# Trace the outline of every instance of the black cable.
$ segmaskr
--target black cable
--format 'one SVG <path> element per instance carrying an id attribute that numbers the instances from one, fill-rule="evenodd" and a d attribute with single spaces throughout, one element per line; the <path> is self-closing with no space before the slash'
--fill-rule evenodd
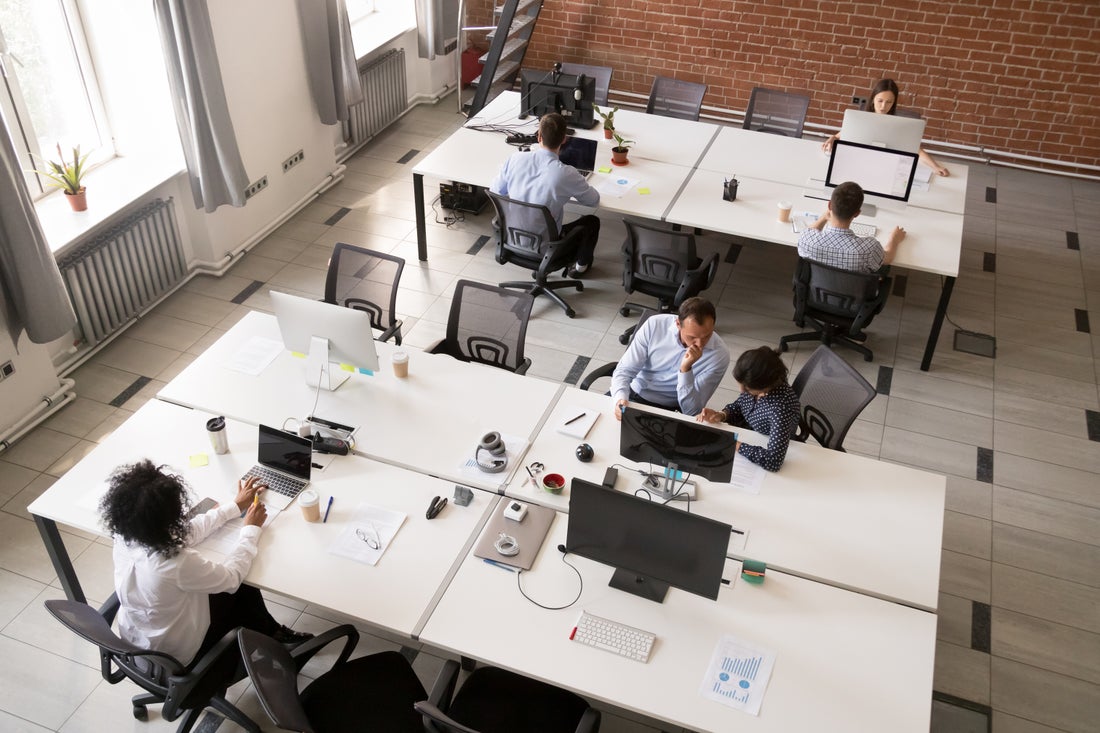
<path id="1" fill-rule="evenodd" d="M 439 212 L 436 208 L 436 204 L 440 202 L 441 197 L 437 195 L 432 201 L 431 206 L 435 223 L 439 224 L 443 224 L 450 230 L 454 224 L 465 222 L 465 214 L 460 215 L 456 210 L 451 209 L 452 215 L 448 216 L 444 215 L 442 222 L 439 218 Z"/>
<path id="2" fill-rule="evenodd" d="M 540 603 L 527 595 L 523 589 L 520 577 L 523 574 L 524 570 L 518 568 L 516 573 L 518 590 L 525 599 L 537 606 L 546 610 L 563 610 L 568 608 L 575 604 L 580 598 L 583 592 L 583 578 L 578 568 L 574 565 L 566 560 L 566 553 L 562 553 L 562 562 L 572 568 L 576 574 L 580 583 L 580 587 L 576 596 L 573 600 L 566 604 L 561 606 L 550 606 Z"/>

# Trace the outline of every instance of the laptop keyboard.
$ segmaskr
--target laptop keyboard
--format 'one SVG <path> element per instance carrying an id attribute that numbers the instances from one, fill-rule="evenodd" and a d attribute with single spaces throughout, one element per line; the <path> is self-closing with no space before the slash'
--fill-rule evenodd
<path id="1" fill-rule="evenodd" d="M 242 478 L 242 481 L 254 476 L 267 486 L 268 490 L 278 493 L 293 499 L 305 488 L 308 482 L 285 476 L 260 465 L 255 465 Z"/>
<path id="2" fill-rule="evenodd" d="M 576 642 L 595 647 L 638 661 L 647 662 L 654 642 L 657 638 L 655 634 L 591 614 L 585 611 L 581 616 L 570 638 Z"/>

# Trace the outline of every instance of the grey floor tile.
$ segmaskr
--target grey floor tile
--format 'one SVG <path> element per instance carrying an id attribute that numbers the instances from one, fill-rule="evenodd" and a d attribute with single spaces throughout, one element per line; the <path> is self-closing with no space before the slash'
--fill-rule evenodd
<path id="1" fill-rule="evenodd" d="M 940 592 L 984 603 L 990 603 L 991 585 L 991 563 L 987 560 L 949 550 L 943 550 L 941 562 Z"/>
<path id="2" fill-rule="evenodd" d="M 1100 614 L 1095 613 L 1100 606 L 1100 589 L 1009 566 L 993 563 L 992 605 L 1094 633 L 1100 633 Z"/>
<path id="3" fill-rule="evenodd" d="M 993 730 L 997 733 L 1064 733 L 1059 729 L 1053 728 L 1030 720 L 994 710 L 992 717 Z"/>
<path id="4" fill-rule="evenodd" d="M 1000 608 L 994 607 L 992 613 L 991 651 L 994 656 L 1003 657 L 1100 686 L 1100 634 L 1089 632 Z"/>
<path id="5" fill-rule="evenodd" d="M 1100 686 L 1061 675 L 1008 659 L 993 657 L 991 668 L 991 701 L 994 708 L 1016 716 L 1071 733 L 1095 733 L 1096 711 L 1100 709 Z"/>
<path id="6" fill-rule="evenodd" d="M 887 426 L 938 437 L 947 440 L 983 447 L 991 447 L 993 443 L 993 421 L 987 417 L 908 400 L 892 394 L 885 421 Z"/>
<path id="7" fill-rule="evenodd" d="M 76 437 L 44 427 L 40 427 L 18 441 L 3 454 L 5 461 L 38 472 L 44 471 L 81 440 Z"/>
<path id="8" fill-rule="evenodd" d="M 881 458 L 938 472 L 969 478 L 976 478 L 977 456 L 977 447 L 956 442 L 933 436 L 898 429 L 887 426 L 884 430 L 882 443 Z"/>
<path id="9" fill-rule="evenodd" d="M 998 421 L 1033 427 L 1042 430 L 1080 438 L 1087 437 L 1084 408 L 1052 404 L 1036 395 L 1032 398 L 995 389 L 994 400 L 994 418 Z"/>
<path id="10" fill-rule="evenodd" d="M 992 534 L 993 551 L 992 559 L 996 562 L 1075 582 L 1100 588 L 1100 545 L 1090 544 L 1006 524 L 994 523 Z"/>
<path id="11" fill-rule="evenodd" d="M 1092 508 L 1100 506 L 1100 497 L 1096 493 L 1097 475 L 1092 472 L 1007 453 L 996 451 L 994 455 L 994 483 L 1053 498 L 1077 503 Z"/>
<path id="12" fill-rule="evenodd" d="M 0 634 L 0 655 L 9 669 L 18 670 L 18 674 L 5 675 L 5 683 L 0 686 L 0 709 L 52 730 L 57 730 L 99 683 L 100 675 L 97 668 L 80 665 L 27 644 Z"/>
<path id="13" fill-rule="evenodd" d="M 989 388 L 978 388 L 925 373 L 896 369 L 894 373 L 891 396 L 916 402 L 986 417 L 993 417 L 993 390 Z"/>
<path id="14" fill-rule="evenodd" d="M 1100 475 L 1100 446 L 1086 438 L 1079 438 L 1021 425 L 994 420 L 994 446 L 998 452 L 1037 460 Z M 1093 482 L 1100 482 L 1100 476 L 1096 475 Z"/>
<path id="15" fill-rule="evenodd" d="M 989 560 L 992 556 L 992 524 L 990 520 L 948 510 L 944 517 L 943 547 L 953 551 Z"/>
<path id="16" fill-rule="evenodd" d="M 990 655 L 965 647 L 938 641 L 936 647 L 933 690 L 943 693 L 981 704 L 990 704 Z"/>
<path id="17" fill-rule="evenodd" d="M 1089 382 L 1042 374 L 1012 366 L 997 364 L 994 371 L 997 390 L 1032 398 L 1039 396 L 1051 402 L 1075 408 L 1099 409 L 1096 382 Z"/>
<path id="18" fill-rule="evenodd" d="M 992 517 L 992 485 L 986 482 L 957 476 L 947 475 L 947 480 L 945 506 L 947 510 L 971 515 L 988 519 Z"/>
<path id="19" fill-rule="evenodd" d="M 971 643 L 972 615 L 973 600 L 941 592 L 939 596 L 937 612 L 937 639 L 957 646 L 970 647 Z"/>

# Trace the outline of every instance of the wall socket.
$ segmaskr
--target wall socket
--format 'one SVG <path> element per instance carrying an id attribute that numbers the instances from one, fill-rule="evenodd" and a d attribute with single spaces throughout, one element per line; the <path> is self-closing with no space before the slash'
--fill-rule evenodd
<path id="1" fill-rule="evenodd" d="M 869 101 L 868 98 L 860 96 L 852 96 L 852 104 L 863 110 L 867 110 Z"/>
<path id="2" fill-rule="evenodd" d="M 13 362 L 10 360 L 0 365 L 0 381 L 10 376 L 15 372 L 15 368 Z"/>
<path id="3" fill-rule="evenodd" d="M 285 174 L 292 168 L 304 159 L 304 150 L 299 150 L 282 162 L 282 169 Z"/>
<path id="4" fill-rule="evenodd" d="M 266 175 L 248 186 L 245 192 L 245 196 L 246 200 L 254 196 L 268 186 L 268 179 Z"/>

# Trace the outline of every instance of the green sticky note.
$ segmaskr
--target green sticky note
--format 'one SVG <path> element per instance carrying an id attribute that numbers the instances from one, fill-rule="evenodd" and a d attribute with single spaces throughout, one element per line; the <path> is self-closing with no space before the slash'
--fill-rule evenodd
<path id="1" fill-rule="evenodd" d="M 609 166 L 602 166 L 598 168 L 598 172 L 603 173 L 610 173 L 613 169 Z"/>
<path id="2" fill-rule="evenodd" d="M 651 193 L 651 190 L 647 187 L 639 187 L 637 190 L 640 195 L 647 195 Z"/>
<path id="3" fill-rule="evenodd" d="M 204 453 L 197 453 L 189 456 L 189 461 L 190 467 L 196 468 L 208 465 L 209 461 L 208 455 Z"/>

